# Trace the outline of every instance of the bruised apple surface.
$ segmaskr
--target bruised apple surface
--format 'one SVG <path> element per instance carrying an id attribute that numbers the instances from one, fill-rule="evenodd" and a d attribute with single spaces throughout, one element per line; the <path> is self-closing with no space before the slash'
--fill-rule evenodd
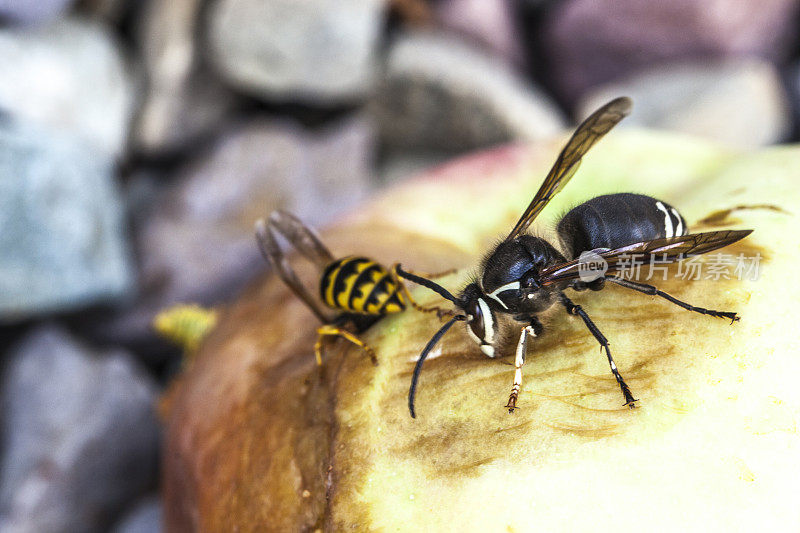
<path id="1" fill-rule="evenodd" d="M 689 279 L 676 265 L 648 282 L 691 304 L 740 313 L 739 323 L 692 314 L 660 299 L 611 285 L 600 292 L 567 293 L 587 311 L 609 340 L 617 364 L 639 402 L 636 410 L 623 407 L 620 391 L 597 344 L 580 320 L 556 305 L 541 316 L 545 333 L 530 341 L 518 411 L 510 415 L 504 407 L 513 378 L 513 337 L 503 358 L 487 359 L 458 325 L 447 334 L 425 364 L 416 398 L 417 419 L 408 416 L 407 395 L 414 362 L 440 322 L 434 317 L 411 310 L 385 318 L 362 335 L 376 350 L 380 364 L 374 367 L 362 351 L 342 340 L 329 344 L 323 368 L 314 365 L 315 318 L 274 275 L 265 274 L 224 310 L 190 367 L 172 387 L 165 401 L 164 489 L 166 525 L 169 531 L 358 530 L 614 530 L 634 528 L 739 530 L 800 527 L 800 440 L 797 433 L 800 363 L 793 306 L 798 300 L 798 224 L 800 147 L 780 147 L 752 153 L 736 152 L 688 138 L 649 132 L 618 131 L 601 141 L 585 158 L 580 170 L 534 224 L 532 232 L 550 238 L 559 216 L 587 198 L 617 191 L 652 195 L 677 206 L 693 231 L 754 228 L 747 239 L 702 257 Z M 460 269 L 439 282 L 456 292 L 477 272 L 482 255 L 510 229 L 534 194 L 562 144 L 556 140 L 536 146 L 509 146 L 457 160 L 388 191 L 321 233 L 334 255 L 363 254 L 387 264 L 400 260 L 405 267 L 428 272 Z M 315 292 L 316 274 L 298 258 L 295 265 Z M 411 290 L 420 303 L 440 302 L 437 296 L 420 287 Z"/>

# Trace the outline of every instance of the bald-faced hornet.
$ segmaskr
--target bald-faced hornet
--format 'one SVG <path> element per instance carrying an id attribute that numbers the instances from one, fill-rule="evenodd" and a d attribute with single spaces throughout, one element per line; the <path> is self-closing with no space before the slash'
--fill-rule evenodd
<path id="1" fill-rule="evenodd" d="M 580 125 L 562 150 L 539 190 L 508 236 L 490 252 L 484 260 L 479 278 L 467 285 L 457 298 L 437 283 L 397 268 L 398 275 L 434 291 L 454 303 L 458 311 L 433 337 L 421 353 L 414 370 L 408 400 L 411 416 L 415 418 L 414 399 L 422 364 L 434 346 L 456 321 L 465 321 L 469 335 L 488 357 L 495 357 L 498 348 L 500 315 L 507 315 L 520 324 L 520 334 L 516 352 L 514 381 L 506 408 L 513 413 L 519 396 L 528 337 L 540 335 L 543 329 L 537 315 L 557 303 L 563 305 L 568 313 L 579 316 L 605 352 L 612 372 L 625 398 L 625 405 L 633 408 L 636 401 L 611 356 L 608 341 L 581 306 L 575 304 L 563 293 L 567 289 L 600 291 L 606 281 L 647 294 L 661 297 L 687 310 L 735 321 L 739 319 L 736 313 L 710 310 L 693 306 L 677 299 L 653 286 L 628 280 L 618 275 L 630 257 L 635 256 L 646 262 L 653 258 L 663 264 L 716 250 L 739 240 L 750 234 L 753 230 L 723 231 L 689 234 L 685 221 L 675 208 L 662 201 L 643 195 L 626 193 L 598 196 L 572 209 L 558 222 L 557 231 L 561 245 L 559 249 L 543 239 L 526 233 L 532 222 L 575 173 L 588 150 L 630 112 L 633 103 L 626 96 L 613 100 L 596 111 Z M 603 267 L 590 276 L 584 275 L 593 269 L 592 261 Z"/>

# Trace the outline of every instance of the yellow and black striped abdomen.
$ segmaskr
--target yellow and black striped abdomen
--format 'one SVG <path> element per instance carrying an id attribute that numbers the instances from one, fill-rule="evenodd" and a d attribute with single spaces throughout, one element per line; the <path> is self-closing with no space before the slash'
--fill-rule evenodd
<path id="1" fill-rule="evenodd" d="M 330 307 L 352 313 L 371 315 L 381 315 L 402 311 L 405 306 L 399 287 L 385 267 L 365 257 L 349 256 L 331 263 L 324 271 L 320 285 L 321 297 L 324 303 Z"/>

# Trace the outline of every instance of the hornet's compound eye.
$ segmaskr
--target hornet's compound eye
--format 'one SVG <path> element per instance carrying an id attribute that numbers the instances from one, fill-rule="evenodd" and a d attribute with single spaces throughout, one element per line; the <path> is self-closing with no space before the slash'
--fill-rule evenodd
<path id="1" fill-rule="evenodd" d="M 473 338 L 478 344 L 482 344 L 485 339 L 485 323 L 481 307 L 476 299 L 474 306 L 469 311 L 473 318 L 468 323 L 469 332 Z"/>

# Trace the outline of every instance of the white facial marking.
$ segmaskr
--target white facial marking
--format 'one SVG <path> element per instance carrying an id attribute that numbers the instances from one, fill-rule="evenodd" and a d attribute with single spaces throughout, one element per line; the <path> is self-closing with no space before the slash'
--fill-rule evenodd
<path id="1" fill-rule="evenodd" d="M 520 281 L 514 281 L 500 287 L 487 295 L 495 300 L 502 305 L 504 309 L 509 309 L 506 305 L 498 296 L 499 293 L 508 290 L 518 290 L 520 287 Z"/>
<path id="2" fill-rule="evenodd" d="M 675 208 L 671 208 L 671 212 L 675 217 L 677 221 L 677 226 L 675 230 L 675 236 L 679 236 L 684 234 L 683 229 L 683 222 L 681 217 Z"/>
<path id="3" fill-rule="evenodd" d="M 487 356 L 491 358 L 494 358 L 494 347 L 490 345 L 482 344 L 480 348 L 483 353 Z"/>
<path id="4" fill-rule="evenodd" d="M 663 203 L 659 201 L 656 202 L 656 207 L 665 214 L 665 236 L 669 238 L 674 236 L 675 234 L 673 230 L 673 226 L 671 218 L 669 213 Z"/>
<path id="5" fill-rule="evenodd" d="M 494 325 L 492 312 L 484 299 L 478 297 L 478 303 L 483 316 L 484 328 L 484 342 L 492 345 L 494 338 Z"/>

